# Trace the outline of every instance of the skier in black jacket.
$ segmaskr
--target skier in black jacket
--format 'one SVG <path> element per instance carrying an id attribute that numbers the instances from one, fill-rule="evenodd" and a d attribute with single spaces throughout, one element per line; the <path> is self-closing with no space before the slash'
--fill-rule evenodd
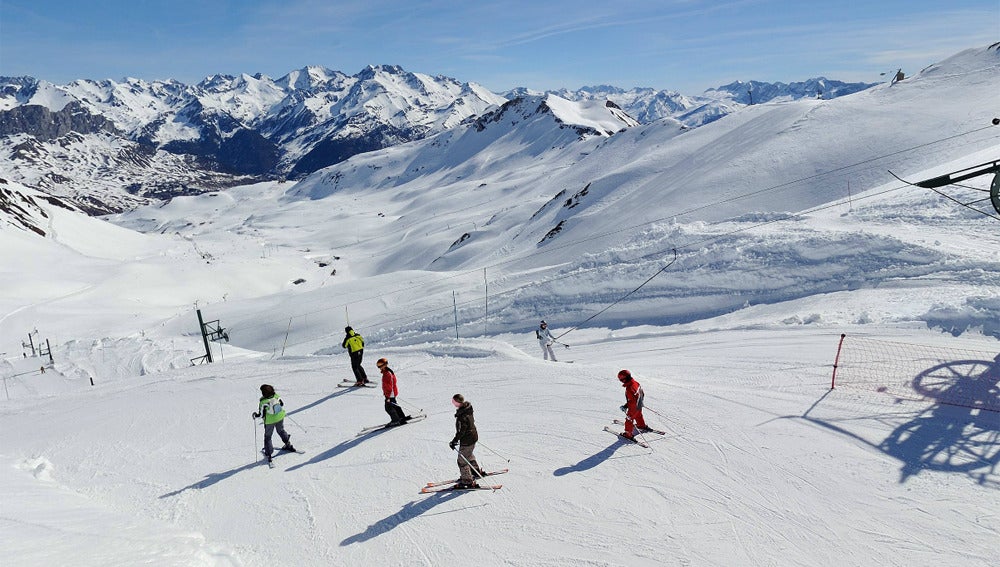
<path id="1" fill-rule="evenodd" d="M 342 347 L 348 350 L 354 375 L 356 380 L 355 386 L 363 386 L 369 382 L 367 375 L 362 365 L 364 349 L 364 341 L 362 336 L 354 330 L 350 325 L 345 328 L 345 337 L 342 343 Z"/>
<path id="2" fill-rule="evenodd" d="M 478 441 L 478 434 L 475 423 L 472 405 L 460 394 L 455 394 L 452 399 L 452 403 L 457 408 L 456 415 L 456 433 L 448 446 L 453 450 L 458 450 L 458 464 L 460 471 L 460 481 L 454 488 L 459 489 L 479 488 L 479 485 L 474 481 L 473 472 L 474 467 L 477 476 L 483 477 L 483 473 L 479 466 L 473 453 L 475 445 Z"/>

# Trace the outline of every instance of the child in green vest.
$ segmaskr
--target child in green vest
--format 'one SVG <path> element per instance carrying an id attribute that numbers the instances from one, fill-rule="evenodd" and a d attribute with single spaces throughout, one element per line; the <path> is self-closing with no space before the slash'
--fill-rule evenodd
<path id="1" fill-rule="evenodd" d="M 275 429 L 284 444 L 280 450 L 285 451 L 296 451 L 290 442 L 290 436 L 286 431 L 283 425 L 283 421 L 286 414 L 282 401 L 271 385 L 265 384 L 260 386 L 261 395 L 258 411 L 251 414 L 255 419 L 262 416 L 265 427 L 264 438 L 264 453 L 269 464 L 271 463 L 273 450 L 272 436 Z"/>

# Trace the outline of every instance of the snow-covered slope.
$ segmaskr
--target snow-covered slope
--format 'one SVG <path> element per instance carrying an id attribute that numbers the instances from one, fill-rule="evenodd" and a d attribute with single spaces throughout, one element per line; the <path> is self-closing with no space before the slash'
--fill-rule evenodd
<path id="1" fill-rule="evenodd" d="M 970 50 L 903 82 L 832 100 L 756 105 L 694 130 L 669 120 L 619 130 L 616 108 L 541 97 L 515 100 L 474 122 L 419 141 L 358 156 L 297 183 L 270 182 L 170 201 L 101 222 L 53 204 L 10 181 L 0 230 L 0 358 L 9 441 L 0 450 L 1 543 L 17 564 L 302 565 L 410 564 L 559 565 L 979 565 L 996 554 L 999 456 L 995 387 L 977 382 L 975 407 L 954 407 L 920 395 L 896 396 L 878 382 L 828 389 L 840 334 L 891 341 L 893 358 L 920 358 L 923 345 L 951 349 L 950 359 L 934 353 L 925 366 L 978 364 L 982 374 L 942 376 L 938 388 L 964 389 L 970 380 L 994 380 L 1000 274 L 997 221 L 927 191 L 890 180 L 886 169 L 917 180 L 996 158 L 1000 145 L 990 94 L 1000 89 L 997 46 Z M 487 468 L 510 467 L 498 492 L 418 495 L 424 482 L 454 478 L 456 457 L 446 447 L 454 432 L 450 396 L 459 391 L 473 402 L 481 439 L 476 454 Z M 340 344 L 347 323 L 366 336 L 365 363 L 386 356 L 400 378 L 400 403 L 429 417 L 399 429 L 358 437 L 360 428 L 386 421 L 380 390 L 337 388 L 351 373 Z M 303 455 L 282 455 L 273 471 L 256 463 L 261 431 L 250 419 L 262 382 L 276 385 L 290 413 L 285 424 Z M 630 368 L 646 390 L 647 420 L 668 432 L 645 450 L 605 432 L 623 398 L 615 373 Z M 204 353 L 195 310 L 225 330 L 231 342 L 211 344 L 216 364 L 190 367 L 188 361 Z M 542 362 L 533 330 L 543 317 L 559 336 L 558 362 Z M 19 346 L 29 339 L 52 344 L 54 363 Z M 983 198 L 971 188 L 948 187 L 962 202 Z M 988 177 L 962 183 L 983 190 Z"/>
<path id="2" fill-rule="evenodd" d="M 408 411 L 425 410 L 429 419 L 396 429 L 357 436 L 362 427 L 386 422 L 379 390 L 339 388 L 334 384 L 351 373 L 345 357 L 221 363 L 92 387 L 87 385 L 40 403 L 28 392 L 29 381 L 12 383 L 7 442 L 2 450 L 5 553 L 21 565 L 144 563 L 159 565 L 485 565 L 807 565 L 821 566 L 989 564 L 1000 525 L 990 511 L 997 506 L 996 425 L 960 409 L 892 399 L 845 388 L 828 392 L 829 368 L 836 345 L 836 330 L 813 326 L 773 330 L 703 333 L 683 329 L 573 335 L 570 364 L 546 363 L 534 356 L 533 339 L 522 335 L 400 349 L 370 344 L 368 357 L 387 356 L 399 377 L 401 402 Z M 455 454 L 446 446 L 455 431 L 450 396 L 461 391 L 474 405 L 480 441 L 475 454 L 486 469 L 510 468 L 510 473 L 492 478 L 503 487 L 493 492 L 418 494 L 425 482 L 456 478 Z M 614 375 L 621 365 L 633 369 L 646 392 L 647 420 L 668 435 L 649 435 L 651 450 L 624 443 L 600 429 L 616 415 L 623 396 Z M 302 454 L 278 455 L 273 471 L 259 462 L 260 430 L 250 418 L 261 383 L 275 384 L 289 412 L 284 425 Z M 942 340 L 911 329 L 905 340 Z M 953 442 L 971 449 L 966 457 L 948 452 Z M 961 433 L 950 432 L 949 424 L 966 423 Z"/>
<path id="3" fill-rule="evenodd" d="M 662 310 L 639 304 L 627 319 L 666 322 L 695 319 L 750 302 L 787 300 L 799 294 L 797 283 L 787 290 L 770 282 L 802 260 L 797 254 L 761 252 L 770 259 L 759 284 L 740 285 L 737 276 L 746 266 L 743 246 L 771 248 L 763 242 L 724 235 L 780 220 L 809 232 L 807 221 L 795 215 L 801 210 L 848 202 L 862 192 L 900 191 L 901 186 L 886 170 L 915 178 L 983 161 L 997 145 L 997 130 L 991 126 L 991 89 L 969 86 L 998 83 L 997 51 L 977 50 L 962 57 L 979 61 L 978 69 L 960 77 L 923 76 L 830 101 L 805 101 L 759 105 L 693 131 L 668 121 L 629 129 L 613 136 L 579 136 L 571 121 L 559 124 L 540 99 L 520 99 L 470 125 L 424 141 L 359 156 L 292 186 L 266 218 L 270 227 L 285 209 L 317 236 L 310 248 L 316 254 L 349 257 L 353 275 L 376 274 L 403 269 L 476 270 L 489 265 L 511 294 L 497 299 L 497 324 L 518 324 L 524 314 L 514 306 L 545 313 L 537 304 L 551 289 L 574 288 L 581 314 L 629 290 L 635 273 L 651 275 L 679 250 L 684 269 L 702 270 L 705 256 L 727 275 L 706 313 L 704 302 L 678 300 L 705 292 L 666 277 L 649 284 L 644 293 L 670 304 Z M 859 247 L 852 234 L 838 235 L 841 253 L 826 260 L 839 266 L 810 276 L 809 293 L 841 289 L 845 285 L 872 285 L 898 277 L 900 268 L 915 274 L 943 270 L 959 279 L 964 270 L 926 247 L 910 259 L 874 250 L 903 250 L 891 237 Z M 206 222 L 256 226 L 263 216 L 248 211 L 207 211 Z M 519 286 L 538 279 L 539 266 L 553 266 L 549 275 L 563 282 L 519 298 Z M 933 206 L 951 222 L 968 212 L 922 192 L 920 206 Z M 691 223 L 731 219 L 713 243 Z M 870 264 L 839 263 L 871 249 Z M 910 116 L 919 116 L 919 128 L 904 127 Z M 985 154 L 969 155 L 970 148 L 984 148 Z M 515 274 L 528 269 L 526 280 Z M 304 236 L 294 230 L 293 242 Z M 439 299 L 450 305 L 450 294 Z"/>

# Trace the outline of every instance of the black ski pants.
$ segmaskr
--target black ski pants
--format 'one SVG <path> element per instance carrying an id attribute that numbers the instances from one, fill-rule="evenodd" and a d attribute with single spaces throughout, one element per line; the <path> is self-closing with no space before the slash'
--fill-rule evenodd
<path id="1" fill-rule="evenodd" d="M 350 353 L 351 364 L 354 375 L 357 382 L 361 382 L 363 383 L 368 381 L 366 373 L 362 365 L 363 349 Z"/>

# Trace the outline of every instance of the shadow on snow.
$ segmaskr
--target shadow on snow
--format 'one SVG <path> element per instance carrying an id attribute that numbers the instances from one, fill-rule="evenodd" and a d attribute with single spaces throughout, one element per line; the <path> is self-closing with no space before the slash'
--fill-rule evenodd
<path id="1" fill-rule="evenodd" d="M 554 476 L 563 476 L 570 473 L 581 472 L 592 469 L 607 460 L 621 447 L 626 444 L 620 440 L 615 440 L 612 444 L 595 454 L 587 457 L 575 464 L 557 469 L 553 472 Z"/>
<path id="2" fill-rule="evenodd" d="M 309 465 L 321 462 L 341 454 L 353 448 L 363 442 L 388 431 L 388 429 L 378 429 L 342 442 L 335 446 L 317 455 L 305 462 L 288 468 L 286 471 L 290 472 Z"/>
<path id="3" fill-rule="evenodd" d="M 211 486 L 236 474 L 255 467 L 262 466 L 263 461 L 257 461 L 252 463 L 246 464 L 229 470 L 224 472 L 216 473 L 211 473 L 207 475 L 201 480 L 185 487 L 162 495 L 158 498 L 166 498 L 178 495 L 185 491 L 193 489 L 203 489 Z"/>
<path id="4" fill-rule="evenodd" d="M 933 405 L 912 415 L 906 422 L 899 425 L 880 443 L 873 443 L 839 425 L 809 415 L 833 390 L 827 392 L 808 409 L 800 418 L 855 439 L 901 461 L 900 484 L 924 470 L 966 474 L 980 485 L 1000 488 L 1000 412 L 990 408 L 1000 407 L 1000 355 L 993 361 L 951 361 L 933 366 L 915 376 L 910 385 L 920 398 L 935 400 Z"/>
<path id="5" fill-rule="evenodd" d="M 428 511 L 437 506 L 443 504 L 470 492 L 477 491 L 444 491 L 430 494 L 426 499 L 412 501 L 404 505 L 401 510 L 369 526 L 364 532 L 348 537 L 341 542 L 340 546 L 346 546 L 367 541 L 390 531 L 403 523 L 423 515 Z M 455 512 L 469 508 L 486 506 L 486 503 L 473 506 L 469 506 L 446 511 L 441 513 Z"/>
<path id="6" fill-rule="evenodd" d="M 341 388 L 341 389 L 315 401 L 291 411 L 286 412 L 286 416 L 290 416 L 305 411 L 334 398 L 347 394 L 355 390 L 355 388 Z"/>
<path id="7" fill-rule="evenodd" d="M 262 465 L 265 461 L 261 460 L 234 468 L 224 472 L 207 474 L 205 478 L 183 488 L 161 495 L 160 498 L 166 498 L 174 496 L 191 489 L 204 489 L 243 471 Z M 364 435 L 352 438 L 341 443 L 303 463 L 289 467 L 286 472 L 293 471 L 302 467 L 331 458 L 343 453 L 364 441 L 372 438 L 388 430 L 383 429 L 370 432 Z M 335 393 L 325 399 L 340 393 Z"/>

